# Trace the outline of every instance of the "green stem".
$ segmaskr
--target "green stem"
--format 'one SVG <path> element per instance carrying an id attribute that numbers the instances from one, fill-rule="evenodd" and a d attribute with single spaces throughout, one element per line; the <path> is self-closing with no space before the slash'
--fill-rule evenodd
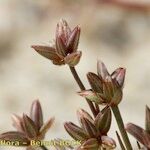
<path id="1" fill-rule="evenodd" d="M 121 134 L 124 142 L 127 150 L 133 150 L 130 142 L 126 131 L 124 125 L 120 112 L 119 108 L 117 107 L 119 106 L 111 106 L 113 112 L 117 123 Z"/>
<path id="2" fill-rule="evenodd" d="M 118 132 L 116 130 L 116 136 L 117 134 L 118 141 L 122 150 L 126 150 L 120 136 Z"/>
<path id="3" fill-rule="evenodd" d="M 43 150 L 49 150 L 43 145 L 39 147 L 42 149 Z"/>
<path id="4" fill-rule="evenodd" d="M 69 67 L 73 76 L 81 90 L 85 90 L 85 88 L 81 80 L 80 79 L 80 78 L 77 73 L 74 67 Z M 94 116 L 96 117 L 97 113 L 97 111 L 96 111 L 94 106 L 92 102 L 87 99 L 86 100 Z"/>

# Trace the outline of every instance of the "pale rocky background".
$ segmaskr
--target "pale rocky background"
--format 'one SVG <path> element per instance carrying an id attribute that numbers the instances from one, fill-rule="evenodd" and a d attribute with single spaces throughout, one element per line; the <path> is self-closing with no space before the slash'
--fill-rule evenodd
<path id="1" fill-rule="evenodd" d="M 66 19 L 72 27 L 80 24 L 82 31 L 79 49 L 83 51 L 83 56 L 80 63 L 77 67 L 77 71 L 80 72 L 80 76 L 87 88 L 89 87 L 86 77 L 86 72 L 91 71 L 96 72 L 96 63 L 98 59 L 104 61 L 110 71 L 111 71 L 120 66 L 125 67 L 127 70 L 124 92 L 124 97 L 122 102 L 120 105 L 121 112 L 125 123 L 129 122 L 133 122 L 144 127 L 145 114 L 145 106 L 146 104 L 150 106 L 150 10 L 133 9 L 129 9 L 112 5 L 102 4 L 95 0 L 75 0 L 77 1 L 69 0 L 1 0 L 0 3 L 0 119 L 0 132 L 8 131 L 13 129 L 11 122 L 11 113 L 21 114 L 24 112 L 29 112 L 30 106 L 34 99 L 40 99 L 44 111 L 45 121 L 52 116 L 56 117 L 55 123 L 47 135 L 47 140 L 59 137 L 65 138 L 69 137 L 63 128 L 63 122 L 68 121 L 73 121 L 77 124 L 76 109 L 79 108 L 83 108 L 87 109 L 87 105 L 84 99 L 78 96 L 76 93 L 79 89 L 74 80 L 67 66 L 60 67 L 52 65 L 50 61 L 39 55 L 30 48 L 30 45 L 35 44 L 48 44 L 55 37 L 55 27 L 57 22 L 62 18 Z M 113 121 L 113 127 L 109 135 L 115 136 L 113 132 L 117 129 L 115 121 Z M 14 150 L 19 148 L 0 147 L 0 149 Z M 150 4 L 150 0 L 144 0 L 141 2 Z M 131 138 L 134 144 L 136 142 Z"/>

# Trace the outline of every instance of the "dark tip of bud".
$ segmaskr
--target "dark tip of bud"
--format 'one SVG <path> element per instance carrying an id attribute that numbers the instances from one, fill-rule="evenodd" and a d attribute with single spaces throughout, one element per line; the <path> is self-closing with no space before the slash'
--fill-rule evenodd
<path id="1" fill-rule="evenodd" d="M 125 68 L 120 68 L 120 70 L 118 76 L 116 78 L 117 81 L 121 87 L 123 86 L 125 78 L 126 70 Z"/>
<path id="2" fill-rule="evenodd" d="M 109 73 L 105 65 L 102 61 L 98 60 L 97 65 L 97 69 L 98 75 L 102 77 L 104 80 L 108 75 L 109 77 Z"/>

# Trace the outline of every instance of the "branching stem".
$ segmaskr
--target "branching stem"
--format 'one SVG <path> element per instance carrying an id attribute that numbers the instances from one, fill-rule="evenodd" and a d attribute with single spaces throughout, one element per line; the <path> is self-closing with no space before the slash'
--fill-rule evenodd
<path id="1" fill-rule="evenodd" d="M 70 67 L 71 72 L 73 76 L 81 90 L 85 90 L 85 88 L 81 80 L 80 79 L 80 78 L 77 73 L 75 68 L 74 67 Z M 95 118 L 97 114 L 97 112 L 92 102 L 87 99 L 86 100 L 94 116 Z"/>

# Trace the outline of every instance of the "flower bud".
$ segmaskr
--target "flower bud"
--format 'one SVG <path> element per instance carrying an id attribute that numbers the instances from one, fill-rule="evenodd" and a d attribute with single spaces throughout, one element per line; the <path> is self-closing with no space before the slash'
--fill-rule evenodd
<path id="1" fill-rule="evenodd" d="M 32 104 L 30 114 L 31 119 L 33 120 L 38 129 L 39 130 L 43 124 L 43 117 L 41 105 L 39 101 L 37 100 L 35 100 Z"/>
<path id="2" fill-rule="evenodd" d="M 35 124 L 34 123 L 27 115 L 23 114 L 23 125 L 25 132 L 29 138 L 33 138 L 37 136 L 38 132 L 38 130 Z"/>
<path id="3" fill-rule="evenodd" d="M 80 35 L 80 29 L 77 25 L 77 27 L 75 27 L 73 31 L 72 31 L 70 35 L 67 43 L 67 47 L 68 53 L 76 52 L 78 47 Z"/>
<path id="4" fill-rule="evenodd" d="M 66 21 L 62 19 L 57 25 L 56 30 L 56 38 L 59 37 L 61 37 L 64 43 L 66 43 L 68 38 L 69 38 L 70 33 L 71 35 L 71 30 Z"/>
<path id="5" fill-rule="evenodd" d="M 111 112 L 109 108 L 107 110 L 106 109 L 104 113 L 101 113 L 101 112 L 96 116 L 95 121 L 94 123 L 100 133 L 101 134 L 105 135 L 105 133 L 106 135 L 109 130 L 111 125 L 111 120 L 112 116 L 111 118 Z"/>
<path id="6" fill-rule="evenodd" d="M 82 141 L 87 138 L 88 138 L 88 136 L 84 130 L 83 132 L 83 129 L 77 126 L 71 122 L 66 122 L 64 125 L 65 128 L 69 135 L 76 140 L 81 140 Z"/>
<path id="7" fill-rule="evenodd" d="M 82 55 L 82 52 L 81 51 L 77 51 L 77 52 L 72 53 L 68 55 L 64 58 L 66 64 L 67 64 L 71 67 L 73 67 L 78 64 Z"/>
<path id="8" fill-rule="evenodd" d="M 73 67 L 79 63 L 80 59 L 82 54 L 81 51 L 77 51 L 79 42 L 80 33 L 80 29 L 77 25 L 72 31 L 65 20 L 61 20 L 57 25 L 56 30 L 56 35 L 55 44 L 52 46 L 44 46 L 36 45 L 32 46 L 38 53 L 45 57 L 49 59 L 54 63 L 52 64 L 58 65 L 62 65 L 67 64 L 71 67 Z"/>
<path id="9" fill-rule="evenodd" d="M 97 69 L 98 75 L 102 77 L 104 79 L 108 76 L 109 76 L 108 70 L 107 69 L 104 63 L 100 61 L 98 61 L 97 64 Z"/>
<path id="10" fill-rule="evenodd" d="M 89 121 L 89 120 L 85 118 L 81 118 L 81 121 L 82 127 L 87 134 L 88 132 L 89 137 L 92 137 L 90 138 L 97 136 L 97 130 L 93 123 Z"/>
<path id="11" fill-rule="evenodd" d="M 111 75 L 113 80 L 114 78 L 118 83 L 120 86 L 121 87 L 123 87 L 124 83 L 126 70 L 123 68 L 120 68 L 116 69 Z"/>
<path id="12" fill-rule="evenodd" d="M 93 150 L 97 150 L 99 148 L 99 144 L 97 140 L 98 139 L 92 138 L 90 139 L 89 139 L 82 144 L 81 149 L 91 150 L 95 149 Z"/>
<path id="13" fill-rule="evenodd" d="M 63 41 L 61 37 L 57 37 L 56 40 L 56 49 L 57 53 L 61 56 L 64 56 L 65 58 L 66 54 L 66 47 L 64 42 Z"/>
<path id="14" fill-rule="evenodd" d="M 94 121 L 90 114 L 86 111 L 82 109 L 78 109 L 77 112 L 78 119 L 81 124 L 81 118 L 85 118 L 89 120 L 90 122 L 94 123 Z"/>
<path id="15" fill-rule="evenodd" d="M 103 85 L 102 80 L 99 76 L 98 76 L 95 74 L 91 72 L 90 71 L 87 75 L 87 78 L 92 88 L 95 92 L 102 92 L 103 88 L 102 83 Z"/>
<path id="16" fill-rule="evenodd" d="M 106 149 L 114 149 L 116 146 L 116 142 L 111 138 L 107 136 L 103 136 L 101 137 L 102 143 L 102 147 Z"/>

